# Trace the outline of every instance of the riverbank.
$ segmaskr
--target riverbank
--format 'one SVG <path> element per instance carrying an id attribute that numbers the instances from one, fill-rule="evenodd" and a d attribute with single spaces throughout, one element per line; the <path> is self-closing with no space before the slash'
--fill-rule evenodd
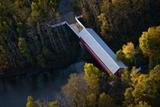
<path id="1" fill-rule="evenodd" d="M 77 63 L 77 62 L 84 62 L 82 61 L 78 61 L 76 62 L 74 62 L 68 65 L 63 66 L 65 67 L 58 68 L 54 69 L 56 68 L 44 68 L 30 67 L 26 67 L 12 70 L 8 70 L 5 72 L 0 73 L 0 79 L 5 78 L 14 77 L 19 76 L 30 75 L 34 75 L 38 74 L 42 72 L 51 72 L 56 74 L 58 73 L 53 71 L 61 70 L 65 69 Z"/>
<path id="2" fill-rule="evenodd" d="M 0 79 L 0 107 L 12 107 L 10 106 L 19 107 L 25 107 L 27 96 L 31 96 L 30 95 L 36 100 L 40 99 L 43 101 L 47 102 L 47 101 L 56 99 L 56 97 L 60 94 L 61 88 L 63 85 L 67 83 L 68 78 L 71 73 L 80 73 L 84 70 L 83 69 L 84 62 L 82 61 L 71 64 L 70 66 L 69 66 L 60 70 L 48 71 L 42 71 L 33 75 L 29 74 L 27 75 L 15 76 L 11 78 L 6 78 Z"/>

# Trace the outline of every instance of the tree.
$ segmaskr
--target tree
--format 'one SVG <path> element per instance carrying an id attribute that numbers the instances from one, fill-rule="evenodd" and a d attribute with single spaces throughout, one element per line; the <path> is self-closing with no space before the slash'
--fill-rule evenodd
<path id="1" fill-rule="evenodd" d="M 158 25 L 156 24 L 160 22 L 159 16 L 160 16 L 159 12 L 160 8 L 159 3 L 160 5 L 159 0 L 153 2 L 150 0 L 91 0 L 85 1 L 87 0 L 80 0 L 86 5 L 82 5 L 82 11 L 85 10 L 83 13 L 88 14 L 83 16 L 89 16 L 91 17 L 86 17 L 87 19 L 85 20 L 89 21 L 90 25 L 92 25 L 95 27 L 94 25 L 98 24 L 98 28 L 96 29 L 98 32 L 100 27 L 100 32 L 107 42 L 108 40 L 109 42 L 112 47 L 113 45 L 115 50 L 119 48 L 122 44 L 128 41 L 132 41 L 137 44 L 137 39 L 139 38 L 139 34 L 150 25 Z M 101 10 L 97 12 L 95 10 Z M 116 45 L 114 44 L 116 41 Z M 97 17 L 98 15 L 98 19 Z"/>
<path id="2" fill-rule="evenodd" d="M 122 50 L 124 54 L 127 59 L 133 59 L 133 58 L 135 54 L 135 48 L 133 43 L 132 42 L 128 42 L 127 45 L 123 45 Z"/>
<path id="3" fill-rule="evenodd" d="M 117 51 L 116 54 L 116 59 L 119 60 L 124 61 L 125 60 L 125 56 L 122 50 L 121 49 Z"/>
<path id="4" fill-rule="evenodd" d="M 102 72 L 96 67 L 92 64 L 87 64 L 87 62 L 84 66 L 84 77 L 88 85 L 91 92 L 97 94 L 99 93 L 100 89 L 100 79 Z"/>
<path id="5" fill-rule="evenodd" d="M 1 44 L 0 47 L 0 71 L 4 71 L 8 69 L 10 65 L 10 63 L 9 59 L 7 55 L 7 53 L 3 46 Z"/>
<path id="6" fill-rule="evenodd" d="M 135 107 L 152 107 L 149 105 L 145 102 L 140 101 Z"/>
<path id="7" fill-rule="evenodd" d="M 65 64 L 57 64 L 57 62 L 61 62 L 63 61 L 59 61 L 56 55 L 53 55 L 47 54 L 46 49 L 45 50 L 42 48 L 47 48 L 50 52 L 52 47 L 52 53 L 54 50 L 55 54 L 59 54 L 59 50 L 58 50 L 56 42 L 61 40 L 54 39 L 56 38 L 60 38 L 58 37 L 53 38 L 53 32 L 48 32 L 48 27 L 46 26 L 42 26 L 49 20 L 47 19 L 52 19 L 57 15 L 55 11 L 58 5 L 59 0 L 4 0 L 0 0 L 0 47 L 2 51 L 3 53 L 5 53 L 0 55 L 2 57 L 0 62 L 3 66 L 4 71 L 8 68 L 12 69 L 26 66 L 33 65 L 33 64 L 37 67 L 39 66 L 48 68 L 50 67 L 54 68 L 53 63 L 55 63 L 60 66 L 62 66 Z M 59 57 L 65 56 L 64 52 L 61 56 Z M 62 35 L 59 36 L 62 38 Z M 71 43 L 69 42 L 67 41 L 67 43 Z M 66 44 L 66 42 L 63 43 Z M 68 59 L 70 62 L 69 58 Z M 47 65 L 49 66 L 44 66 Z"/>
<path id="8" fill-rule="evenodd" d="M 85 82 L 84 78 L 82 74 L 81 75 L 75 74 L 71 74 L 67 84 L 62 88 L 62 92 L 64 96 L 65 100 L 65 105 L 71 107 L 84 107 L 85 105 L 86 98 L 85 100 L 85 98 L 88 93 L 88 89 L 86 81 Z"/>
<path id="9" fill-rule="evenodd" d="M 102 23 L 101 28 L 101 33 L 102 35 L 106 35 L 106 32 L 109 26 L 108 26 L 106 21 L 106 17 L 104 13 L 101 13 L 98 17 L 99 22 Z"/>
<path id="10" fill-rule="evenodd" d="M 93 25 L 91 26 L 97 29 L 99 29 L 97 21 L 98 20 L 97 16 L 99 15 L 100 10 L 99 9 L 99 5 L 98 7 L 99 2 L 96 0 L 97 1 L 93 0 L 86 0 L 88 1 L 84 0 L 80 0 L 81 5 L 82 13 L 84 17 L 84 18 L 88 25 Z"/>
<path id="11" fill-rule="evenodd" d="M 160 63 L 159 58 L 160 60 L 160 53 L 159 55 L 160 51 L 160 26 L 156 26 L 158 27 L 150 27 L 147 32 L 143 32 L 142 36 L 139 38 L 139 46 L 145 55 L 149 56 L 150 60 L 149 65 L 150 68 L 152 68 L 159 63 Z"/>
<path id="12" fill-rule="evenodd" d="M 116 53 L 116 57 L 119 61 L 120 60 L 124 61 L 125 64 L 130 65 L 134 63 L 135 59 L 136 50 L 133 43 L 132 42 L 128 42 L 128 43 L 123 45 L 122 48 L 123 49 L 118 50 Z"/>
<path id="13" fill-rule="evenodd" d="M 128 105 L 136 106 L 134 105 L 142 105 L 140 102 L 142 101 L 148 103 L 146 104 L 150 105 L 154 107 L 157 107 L 160 103 L 159 104 L 160 97 L 158 96 L 160 96 L 159 92 L 160 88 L 159 83 L 160 85 L 160 76 L 159 78 L 160 70 L 160 65 L 158 65 L 152 70 L 151 70 L 149 74 L 143 74 L 133 75 L 133 73 L 131 78 L 132 82 L 132 85 L 128 88 L 126 90 L 124 96 L 125 94 L 125 100 L 124 104 L 127 106 Z M 143 104 L 144 106 L 145 104 L 145 103 Z"/>
<path id="14" fill-rule="evenodd" d="M 66 105 L 72 107 L 95 107 L 99 104 L 98 103 L 99 96 L 102 91 L 102 87 L 100 87 L 100 81 L 103 77 L 105 78 L 105 75 L 96 67 L 92 64 L 86 63 L 84 66 L 84 73 L 82 74 L 71 74 L 67 84 L 62 88 L 62 92 L 66 101 Z M 103 85 L 105 85 L 104 83 L 105 80 L 104 78 Z M 103 95 L 101 95 L 102 99 L 103 101 Z"/>
<path id="15" fill-rule="evenodd" d="M 57 7 L 58 3 L 57 4 L 57 0 L 48 0 L 49 4 L 50 5 L 54 8 Z"/>
<path id="16" fill-rule="evenodd" d="M 103 93 L 100 94 L 98 102 L 99 106 L 97 107 L 116 107 L 114 102 L 112 98 L 110 96 L 103 92 Z"/>
<path id="17" fill-rule="evenodd" d="M 140 37 L 139 42 L 140 43 L 139 46 L 143 52 L 144 54 L 149 55 L 155 55 L 160 53 L 160 26 L 156 26 L 158 27 L 150 27 L 147 32 L 143 32 L 142 36 Z"/>
<path id="18" fill-rule="evenodd" d="M 33 1 L 31 7 L 31 18 L 35 21 L 36 21 L 40 14 L 40 12 L 39 8 L 38 3 L 37 3 Z"/>
<path id="19" fill-rule="evenodd" d="M 32 96 L 28 96 L 27 100 L 26 107 L 35 107 L 34 104 L 34 102 Z"/>
<path id="20" fill-rule="evenodd" d="M 30 14 L 31 9 L 30 6 L 30 0 L 14 0 L 14 2 L 16 17 L 18 22 L 21 21 L 25 22 L 28 17 Z"/>
<path id="21" fill-rule="evenodd" d="M 32 62 L 32 59 L 30 53 L 28 49 L 27 44 L 25 40 L 25 38 L 21 37 L 19 37 L 18 41 L 18 45 L 20 52 L 23 56 L 24 57 L 25 57 L 27 61 Z"/>
<path id="22" fill-rule="evenodd" d="M 87 102 L 86 107 L 96 107 L 97 101 L 96 100 L 97 98 L 95 94 L 93 93 L 92 93 L 88 95 L 86 99 L 86 104 Z"/>
<path id="23" fill-rule="evenodd" d="M 38 107 L 43 107 L 43 103 L 40 99 L 39 100 L 38 99 L 36 103 Z"/>
<path id="24" fill-rule="evenodd" d="M 58 107 L 58 101 L 51 101 L 53 102 L 49 102 L 48 107 Z"/>

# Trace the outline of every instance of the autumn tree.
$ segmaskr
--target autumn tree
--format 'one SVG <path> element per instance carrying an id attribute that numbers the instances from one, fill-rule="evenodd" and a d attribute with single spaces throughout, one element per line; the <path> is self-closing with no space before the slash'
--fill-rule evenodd
<path id="1" fill-rule="evenodd" d="M 143 32 L 142 36 L 139 38 L 139 46 L 145 55 L 149 56 L 150 60 L 149 66 L 151 67 L 149 68 L 152 68 L 159 63 L 160 63 L 159 61 L 160 59 L 160 53 L 159 55 L 160 51 L 160 26 L 156 26 L 158 27 L 150 27 L 147 32 Z"/>
<path id="2" fill-rule="evenodd" d="M 145 102 L 142 101 L 140 102 L 136 105 L 134 106 L 137 107 L 152 107 Z"/>
<path id="3" fill-rule="evenodd" d="M 98 20 L 101 25 L 100 28 L 101 32 L 100 30 L 101 35 L 105 37 L 105 39 L 108 39 L 106 40 L 111 41 L 112 39 L 113 38 L 109 35 L 108 34 L 109 31 L 108 30 L 110 26 L 107 22 L 106 18 L 106 14 L 102 13 L 98 16 Z"/>
<path id="4" fill-rule="evenodd" d="M 160 11 L 159 0 L 153 2 L 150 0 L 89 0 L 85 2 L 85 0 L 80 0 L 86 5 L 82 5 L 82 13 L 84 13 L 85 18 L 88 18 L 85 20 L 89 21 L 90 25 L 95 28 L 95 24 L 99 27 L 95 29 L 99 32 L 99 28 L 101 34 L 105 39 L 115 50 L 119 48 L 123 44 L 128 41 L 132 41 L 137 44 L 138 42 L 139 34 L 150 25 L 155 25 L 160 22 L 159 17 L 160 15 L 158 11 L 159 9 Z M 96 12 L 95 9 L 100 11 Z M 116 46 L 115 44 L 116 41 Z"/>
<path id="5" fill-rule="evenodd" d="M 33 1 L 31 5 L 31 17 L 33 21 L 36 21 L 38 18 L 40 14 L 40 9 L 39 11 L 38 3 Z"/>
<path id="6" fill-rule="evenodd" d="M 92 93 L 88 95 L 87 94 L 86 101 L 86 107 L 96 107 L 97 103 L 97 98 L 96 94 Z"/>
<path id="7" fill-rule="evenodd" d="M 26 107 L 35 107 L 34 101 L 32 97 L 33 96 L 28 96 L 27 100 Z"/>
<path id="8" fill-rule="evenodd" d="M 96 93 L 94 94 L 98 94 L 100 90 L 100 78 L 101 74 L 102 74 L 100 70 L 92 64 L 87 64 L 87 62 L 84 66 L 84 77 L 86 81 L 91 92 Z"/>
<path id="9" fill-rule="evenodd" d="M 99 1 L 95 0 L 86 0 L 88 1 L 84 0 L 80 0 L 80 4 L 82 5 L 80 5 L 82 10 L 81 10 L 85 20 L 85 23 L 86 21 L 88 25 L 94 27 L 92 28 L 96 28 L 98 31 L 99 27 L 99 24 L 97 22 L 98 18 L 96 17 L 98 16 L 100 12 L 99 5 Z"/>
<path id="10" fill-rule="evenodd" d="M 115 103 L 112 98 L 113 97 L 111 97 L 105 93 L 101 93 L 99 97 L 98 104 L 99 106 L 97 107 L 116 107 Z"/>
<path id="11" fill-rule="evenodd" d="M 130 65 L 134 63 L 135 59 L 136 50 L 134 44 L 132 42 L 128 42 L 128 43 L 123 45 L 122 48 L 122 50 L 121 48 L 118 52 L 117 50 L 116 57 L 118 60 L 121 60 L 125 62 L 125 64 Z"/>
<path id="12" fill-rule="evenodd" d="M 58 101 L 50 101 L 47 106 L 50 107 L 60 107 L 58 105 Z"/>
<path id="13" fill-rule="evenodd" d="M 105 74 L 103 75 L 103 73 L 96 67 L 92 64 L 86 63 L 84 66 L 84 73 L 82 74 L 72 74 L 69 79 L 67 84 L 63 87 L 62 91 L 64 95 L 66 102 L 67 100 L 66 104 L 70 104 L 67 106 L 74 107 L 97 107 L 95 106 L 100 105 L 99 107 L 107 105 L 109 105 L 113 102 L 110 102 L 112 98 L 108 95 L 105 94 L 105 92 L 103 93 L 101 85 L 100 85 L 102 77 L 104 76 L 104 77 L 105 79 Z M 105 85 L 105 80 L 104 78 L 103 84 L 104 82 L 104 87 Z M 104 103 L 107 99 L 109 102 Z M 103 94 L 100 93 L 102 92 Z M 100 102 L 97 102 L 98 101 Z"/>
<path id="14" fill-rule="evenodd" d="M 64 98 L 65 102 L 62 102 L 66 105 L 70 107 L 84 107 L 85 105 L 85 98 L 88 92 L 88 89 L 86 81 L 84 79 L 83 75 L 73 74 L 71 74 L 67 84 L 62 88 L 62 93 L 64 94 L 65 100 Z"/>
<path id="15" fill-rule="evenodd" d="M 150 105 L 154 107 L 157 107 L 159 104 L 159 99 L 160 101 L 159 96 L 160 96 L 159 93 L 160 85 L 159 87 L 160 81 L 159 75 L 160 71 L 160 65 L 158 65 L 152 70 L 151 70 L 149 74 L 140 74 L 140 73 L 132 75 L 131 77 L 132 83 L 130 87 L 126 89 L 126 91 L 124 95 L 125 95 L 125 100 L 124 104 L 126 105 L 130 105 L 131 107 L 137 105 L 148 105 L 148 106 Z M 141 103 L 144 102 L 146 103 Z"/>
<path id="16" fill-rule="evenodd" d="M 31 8 L 30 9 L 31 2 L 28 0 L 14 0 L 14 4 L 15 12 L 17 17 L 16 18 L 18 19 L 15 19 L 19 22 L 22 22 L 20 21 L 25 22 L 30 14 Z"/>
<path id="17" fill-rule="evenodd" d="M 155 55 L 160 53 L 160 26 L 156 26 L 158 27 L 150 27 L 147 32 L 143 32 L 143 33 L 139 40 L 140 44 L 141 45 L 139 45 L 142 50 L 144 54 L 149 55 Z"/>

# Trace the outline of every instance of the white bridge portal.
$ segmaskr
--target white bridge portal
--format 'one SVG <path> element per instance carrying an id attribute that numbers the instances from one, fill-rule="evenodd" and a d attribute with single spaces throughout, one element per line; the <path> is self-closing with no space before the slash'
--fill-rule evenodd
<path id="1" fill-rule="evenodd" d="M 64 21 L 57 24 L 51 25 L 48 26 L 53 27 L 61 26 L 65 24 L 69 26 L 72 30 L 79 38 L 81 42 L 83 45 L 96 60 L 103 68 L 106 71 L 110 74 L 113 75 L 120 75 L 123 70 L 125 67 L 125 66 L 122 62 L 117 60 L 114 53 L 108 46 L 100 37 L 92 28 L 85 28 L 82 23 L 78 20 L 78 19 L 83 16 L 78 16 L 80 17 L 75 17 L 74 21 Z"/>

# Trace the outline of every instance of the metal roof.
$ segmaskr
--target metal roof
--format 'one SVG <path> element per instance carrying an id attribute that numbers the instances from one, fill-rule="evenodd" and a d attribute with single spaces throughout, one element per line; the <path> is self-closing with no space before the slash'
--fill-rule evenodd
<path id="1" fill-rule="evenodd" d="M 89 28 L 83 28 L 83 29 L 78 35 L 92 50 L 107 67 L 114 75 L 120 68 L 125 68 L 125 65 L 120 61 L 116 60 L 115 54 L 114 53 L 99 36 L 93 29 Z"/>

